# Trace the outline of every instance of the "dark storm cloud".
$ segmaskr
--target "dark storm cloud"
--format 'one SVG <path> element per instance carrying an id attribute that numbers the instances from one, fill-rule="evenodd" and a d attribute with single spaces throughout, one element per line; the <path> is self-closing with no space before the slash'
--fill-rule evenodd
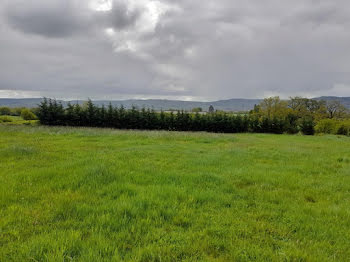
<path id="1" fill-rule="evenodd" d="M 35 34 L 47 37 L 68 37 L 74 35 L 85 33 L 90 30 L 97 29 L 111 28 L 122 29 L 133 25 L 136 21 L 142 12 L 141 8 L 130 10 L 125 2 L 114 1 L 111 11 L 105 12 L 94 12 L 86 7 L 86 1 L 62 0 L 47 1 L 37 0 L 27 1 L 21 0 L 13 0 L 7 4 L 3 14 L 11 26 L 15 29 L 30 34 Z"/>
<path id="2" fill-rule="evenodd" d="M 269 95 L 280 95 L 285 97 L 291 95 L 350 95 L 350 56 L 348 49 L 350 42 L 350 4 L 344 0 L 325 1 L 307 0 L 284 1 L 278 0 L 255 1 L 233 0 L 207 1 L 194 0 L 190 1 L 114 0 L 110 7 L 109 1 L 103 1 L 91 8 L 91 2 L 86 0 L 11 0 L 0 0 L 0 67 L 0 90 L 12 90 L 35 91 L 45 95 L 54 95 L 60 97 L 143 96 L 204 97 L 208 98 L 257 97 Z"/>
<path id="3" fill-rule="evenodd" d="M 69 0 L 51 1 L 41 1 L 37 0 L 31 1 L 24 1 L 14 0 L 6 5 L 4 13 L 5 17 L 13 28 L 29 34 L 36 34 L 49 37 L 63 37 L 71 35 L 83 30 L 88 22 L 88 19 L 80 12 L 78 7 L 72 3 L 74 2 Z"/>

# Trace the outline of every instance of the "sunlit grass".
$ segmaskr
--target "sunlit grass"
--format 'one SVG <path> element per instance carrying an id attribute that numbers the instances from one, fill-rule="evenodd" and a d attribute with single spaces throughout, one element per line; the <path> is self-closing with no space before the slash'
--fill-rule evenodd
<path id="1" fill-rule="evenodd" d="M 242 261 L 348 261 L 350 256 L 350 138 L 342 136 L 301 136 L 254 134 L 227 135 L 198 133 L 122 131 L 105 129 L 32 127 L 20 126 L 0 126 L 0 261 Z"/>
<path id="2" fill-rule="evenodd" d="M 29 125 L 33 126 L 38 124 L 39 121 L 37 120 L 24 120 L 22 117 L 18 116 L 0 116 L 0 125 Z"/>

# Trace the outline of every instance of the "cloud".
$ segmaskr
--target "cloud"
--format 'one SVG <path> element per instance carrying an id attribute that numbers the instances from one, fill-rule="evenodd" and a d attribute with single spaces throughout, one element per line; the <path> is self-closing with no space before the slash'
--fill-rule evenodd
<path id="1" fill-rule="evenodd" d="M 154 0 L 11 0 L 0 0 L 0 89 L 27 92 L 38 92 L 44 95 L 62 97 L 136 96 L 153 97 L 196 97 L 212 99 L 238 97 L 259 97 L 269 94 L 278 94 L 282 96 L 305 94 L 310 95 L 347 95 L 350 84 L 350 56 L 348 49 L 350 42 L 350 4 L 344 0 L 325 1 L 307 0 L 284 1 L 272 0 L 261 1 L 227 0 L 216 1 Z"/>
<path id="2" fill-rule="evenodd" d="M 9 23 L 14 29 L 19 30 L 24 33 L 41 35 L 47 37 L 64 37 L 72 35 L 85 29 L 91 21 L 90 20 L 87 13 L 85 13 L 81 10 L 79 1 L 70 0 L 50 1 L 33 0 L 29 1 L 23 0 L 14 0 L 7 3 L 6 5 L 4 14 Z"/>

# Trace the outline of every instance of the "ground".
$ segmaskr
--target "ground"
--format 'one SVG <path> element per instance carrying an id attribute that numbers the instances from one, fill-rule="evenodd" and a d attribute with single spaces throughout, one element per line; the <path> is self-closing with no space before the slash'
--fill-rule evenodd
<path id="1" fill-rule="evenodd" d="M 350 138 L 342 136 L 319 136 L 248 134 L 224 134 L 126 131 L 104 129 L 9 126 L 0 125 L 0 261 L 350 261 Z"/>

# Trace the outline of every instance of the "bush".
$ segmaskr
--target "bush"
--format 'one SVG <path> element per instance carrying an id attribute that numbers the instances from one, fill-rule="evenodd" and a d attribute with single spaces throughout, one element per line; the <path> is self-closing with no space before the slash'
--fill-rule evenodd
<path id="1" fill-rule="evenodd" d="M 343 121 L 339 122 L 336 128 L 336 134 L 341 135 L 343 135 L 350 136 L 350 121 Z"/>
<path id="2" fill-rule="evenodd" d="M 300 129 L 303 134 L 306 135 L 314 135 L 315 133 L 315 124 L 312 118 L 310 117 L 306 117 L 301 119 Z"/>
<path id="3" fill-rule="evenodd" d="M 11 115 L 14 116 L 19 116 L 21 115 L 21 111 L 26 108 L 22 107 L 14 107 L 16 108 L 11 108 Z"/>
<path id="4" fill-rule="evenodd" d="M 24 108 L 26 109 L 22 109 L 21 113 L 21 117 L 25 120 L 36 120 L 37 118 L 34 113 L 33 113 L 28 109 Z"/>
<path id="5" fill-rule="evenodd" d="M 323 119 L 319 121 L 316 126 L 316 131 L 317 133 L 330 134 L 344 135 L 349 136 L 350 134 L 350 121 L 342 120 L 344 121 L 339 120 L 329 119 Z"/>
<path id="6" fill-rule="evenodd" d="M 319 121 L 316 126 L 315 129 L 317 133 L 329 134 L 333 134 L 336 132 L 336 128 L 338 123 L 336 120 L 330 119 L 323 119 Z"/>
<path id="7" fill-rule="evenodd" d="M 7 107 L 0 107 L 0 115 L 10 115 L 11 113 L 11 109 Z"/>
<path id="8" fill-rule="evenodd" d="M 192 111 L 192 112 L 196 113 L 197 112 L 202 112 L 203 111 L 201 107 L 195 107 L 197 108 L 193 108 Z"/>
<path id="9" fill-rule="evenodd" d="M 2 123 L 8 122 L 12 122 L 12 119 L 8 117 L 5 116 L 1 116 L 0 119 L 0 123 L 1 123 L 4 122 Z"/>

